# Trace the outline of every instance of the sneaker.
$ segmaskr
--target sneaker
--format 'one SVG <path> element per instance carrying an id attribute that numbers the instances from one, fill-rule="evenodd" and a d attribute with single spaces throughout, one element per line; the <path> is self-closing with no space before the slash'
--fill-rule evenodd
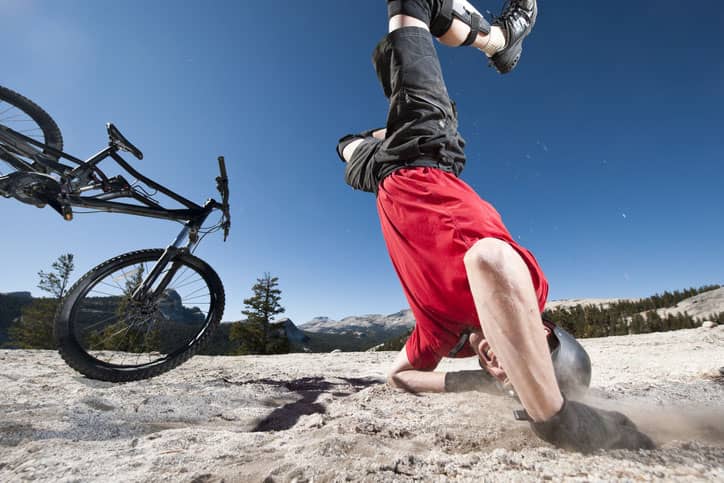
<path id="1" fill-rule="evenodd" d="M 584 453 L 588 453 L 601 449 L 626 449 L 630 450 L 647 449 L 654 449 L 655 445 L 649 437 L 640 431 L 630 419 L 621 413 L 614 411 L 606 411 L 575 401 L 564 400 L 564 404 L 561 410 L 549 420 L 541 423 L 531 422 L 532 428 L 536 434 L 544 440 L 558 447 Z"/>
<path id="2" fill-rule="evenodd" d="M 497 26 L 503 30 L 506 40 L 506 47 L 491 57 L 491 64 L 497 69 L 499 73 L 504 74 L 513 70 L 517 64 L 522 52 L 522 43 L 524 39 L 531 31 L 536 21 L 537 13 L 537 5 L 536 0 L 508 0 L 507 6 L 498 18 L 497 16 L 492 25 Z"/>

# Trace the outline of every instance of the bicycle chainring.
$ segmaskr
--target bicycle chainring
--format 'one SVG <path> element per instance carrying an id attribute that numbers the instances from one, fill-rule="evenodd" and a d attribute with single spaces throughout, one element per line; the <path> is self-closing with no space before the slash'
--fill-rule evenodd
<path id="1" fill-rule="evenodd" d="M 8 198 L 12 197 L 24 203 L 33 205 L 40 208 L 56 200 L 61 191 L 61 187 L 58 181 L 46 174 L 16 171 L 0 178 L 0 195 Z"/>

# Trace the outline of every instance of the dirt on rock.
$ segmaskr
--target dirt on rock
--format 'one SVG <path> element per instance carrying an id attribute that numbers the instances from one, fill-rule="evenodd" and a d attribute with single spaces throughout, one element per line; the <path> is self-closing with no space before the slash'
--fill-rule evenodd
<path id="1" fill-rule="evenodd" d="M 113 384 L 86 379 L 65 366 L 57 354 L 49 351 L 0 351 L 0 410 L 0 481 L 182 481 L 186 482 L 465 481 L 621 481 L 661 479 L 668 481 L 724 481 L 724 379 L 718 369 L 724 365 L 724 327 L 652 334 L 582 340 L 592 359 L 594 370 L 592 386 L 585 399 L 596 406 L 623 411 L 656 440 L 658 448 L 652 451 L 601 451 L 588 456 L 560 450 L 540 441 L 524 423 L 513 420 L 512 411 L 520 407 L 514 399 L 474 392 L 450 394 L 407 394 L 384 385 L 384 374 L 395 353 L 290 354 L 278 356 L 198 357 L 165 375 L 147 381 Z M 445 360 L 439 370 L 475 369 L 475 360 Z"/>

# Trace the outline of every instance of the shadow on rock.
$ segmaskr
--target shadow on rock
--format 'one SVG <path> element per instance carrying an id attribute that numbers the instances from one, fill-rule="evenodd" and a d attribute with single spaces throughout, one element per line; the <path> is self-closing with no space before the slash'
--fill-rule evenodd
<path id="1" fill-rule="evenodd" d="M 286 389 L 301 396 L 297 401 L 286 404 L 274 410 L 257 424 L 251 431 L 256 432 L 261 432 L 287 430 L 295 426 L 301 416 L 315 414 L 326 414 L 326 407 L 317 401 L 320 395 L 328 393 L 336 397 L 346 397 L 370 386 L 380 384 L 379 380 L 371 378 L 334 378 L 342 382 L 333 382 L 321 377 L 308 377 L 289 381 L 282 381 L 265 378 L 261 379 L 235 382 L 225 379 L 225 382 L 232 384 L 263 384 Z"/>

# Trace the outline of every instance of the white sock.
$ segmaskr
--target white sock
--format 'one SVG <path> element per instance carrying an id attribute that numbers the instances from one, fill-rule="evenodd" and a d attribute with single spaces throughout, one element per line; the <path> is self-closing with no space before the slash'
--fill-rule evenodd
<path id="1" fill-rule="evenodd" d="M 481 50 L 489 57 L 491 57 L 504 48 L 505 48 L 506 44 L 505 34 L 501 28 L 497 26 L 492 26 L 490 32 L 488 36 L 488 42 L 486 46 Z"/>

